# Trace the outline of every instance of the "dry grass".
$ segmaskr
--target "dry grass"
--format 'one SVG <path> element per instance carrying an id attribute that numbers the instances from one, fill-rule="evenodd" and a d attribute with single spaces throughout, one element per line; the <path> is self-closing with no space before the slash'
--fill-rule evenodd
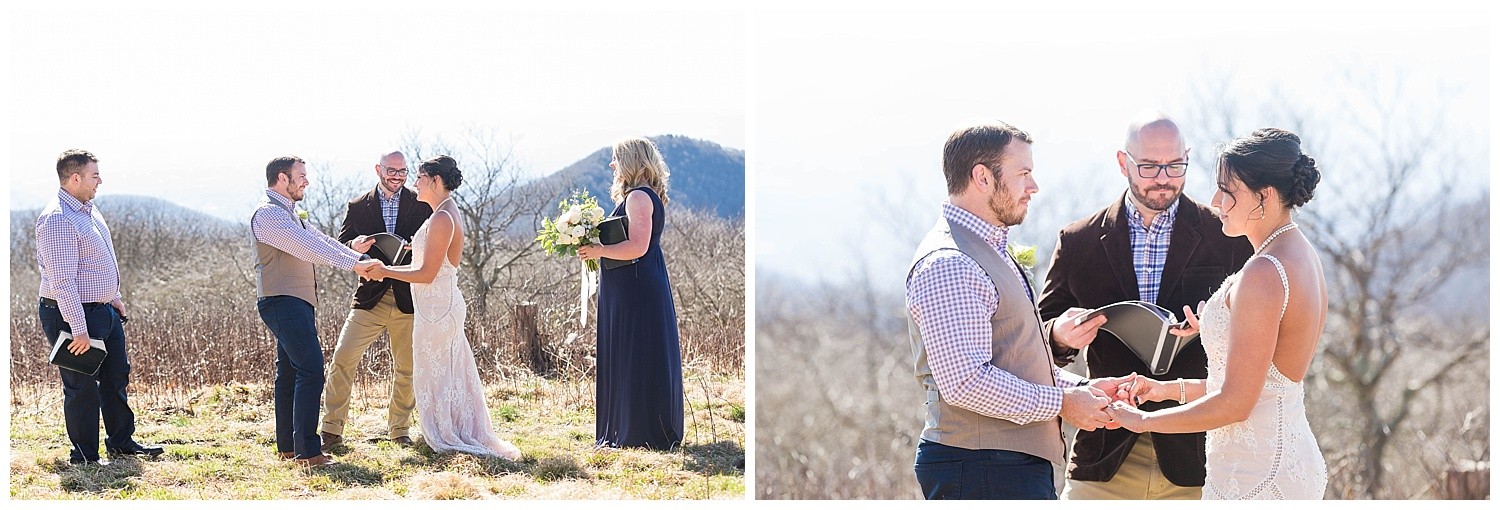
<path id="1" fill-rule="evenodd" d="M 211 386 L 191 393 L 146 392 L 132 402 L 137 412 L 138 440 L 162 444 L 168 451 L 158 460 L 123 458 L 107 466 L 69 466 L 57 384 L 15 388 L 11 405 L 11 499 L 613 499 L 741 499 L 745 495 L 744 466 L 743 379 L 690 373 L 686 389 L 689 413 L 684 446 L 670 453 L 644 450 L 597 450 L 593 448 L 593 383 L 524 377 L 488 385 L 487 398 L 491 415 L 500 436 L 516 444 L 525 456 L 517 462 L 459 454 L 436 454 L 419 439 L 412 449 L 373 440 L 383 436 L 386 389 L 377 385 L 356 388 L 345 444 L 328 448 L 342 463 L 330 468 L 306 470 L 275 458 L 269 384 Z"/>

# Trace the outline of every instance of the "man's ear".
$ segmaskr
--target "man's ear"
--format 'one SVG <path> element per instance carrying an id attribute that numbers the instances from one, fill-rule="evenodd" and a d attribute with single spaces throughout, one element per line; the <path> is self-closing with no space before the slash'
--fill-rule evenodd
<path id="1" fill-rule="evenodd" d="M 1129 177 L 1127 166 L 1127 162 L 1126 155 L 1124 151 L 1117 151 L 1117 161 L 1120 168 L 1121 175 L 1128 179 Z"/>
<path id="2" fill-rule="evenodd" d="M 992 181 L 994 177 L 988 166 L 982 164 L 975 164 L 971 169 L 971 184 L 980 186 L 982 190 L 993 186 Z"/>

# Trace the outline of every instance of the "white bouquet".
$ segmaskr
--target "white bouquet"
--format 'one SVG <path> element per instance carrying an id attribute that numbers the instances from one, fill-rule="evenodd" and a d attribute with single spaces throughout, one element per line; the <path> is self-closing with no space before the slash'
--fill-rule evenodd
<path id="1" fill-rule="evenodd" d="M 605 217 L 604 210 L 598 205 L 596 200 L 585 191 L 581 190 L 559 203 L 560 214 L 556 220 L 544 218 L 543 225 L 536 238 L 547 253 L 560 256 L 576 256 L 579 248 L 585 245 L 598 243 L 600 234 L 598 226 Z M 588 313 L 588 300 L 596 284 L 592 279 L 599 269 L 598 260 L 587 260 L 581 272 L 580 305 L 580 326 L 586 326 Z"/>
<path id="2" fill-rule="evenodd" d="M 548 218 L 543 220 L 543 227 L 538 233 L 536 240 L 541 242 L 543 249 L 550 254 L 562 256 L 577 256 L 578 247 L 599 242 L 598 224 L 604 219 L 604 212 L 595 199 L 584 191 L 578 191 L 573 195 L 559 203 L 560 214 L 556 220 Z M 589 260 L 588 269 L 592 271 L 598 271 L 598 260 Z"/>

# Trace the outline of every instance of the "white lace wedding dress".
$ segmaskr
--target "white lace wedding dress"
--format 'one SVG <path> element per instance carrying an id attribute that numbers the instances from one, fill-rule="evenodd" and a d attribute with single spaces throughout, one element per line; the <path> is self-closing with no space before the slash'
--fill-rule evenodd
<path id="1" fill-rule="evenodd" d="M 1266 375 L 1265 382 L 1257 403 L 1246 421 L 1230 424 L 1207 432 L 1207 471 L 1203 499 L 1322 499 L 1327 482 L 1326 466 L 1306 418 L 1303 383 L 1290 381 L 1272 363 Z M 1222 389 L 1227 364 L 1229 333 L 1229 310 L 1226 304 L 1225 289 L 1240 278 L 1240 272 L 1228 278 L 1206 303 L 1201 325 L 1201 340 L 1207 352 L 1208 364 L 1207 390 L 1211 392 Z M 1269 255 L 1260 255 L 1274 263 L 1281 277 L 1284 293 L 1282 309 L 1283 317 L 1289 292 L 1285 271 L 1279 260 Z"/>
<path id="2" fill-rule="evenodd" d="M 413 345 L 414 363 L 413 385 L 423 438 L 432 449 L 439 452 L 461 452 L 478 455 L 491 455 L 518 461 L 522 454 L 514 445 L 497 437 L 493 430 L 472 350 L 465 336 L 466 305 L 457 283 L 457 268 L 450 263 L 445 254 L 436 278 L 429 284 L 411 283 L 414 306 Z M 421 266 L 430 222 L 424 224 L 413 236 L 413 266 Z"/>

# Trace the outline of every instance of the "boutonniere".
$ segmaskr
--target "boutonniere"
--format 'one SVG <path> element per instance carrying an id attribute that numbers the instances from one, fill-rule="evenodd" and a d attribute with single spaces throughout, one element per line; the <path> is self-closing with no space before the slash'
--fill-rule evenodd
<path id="1" fill-rule="evenodd" d="M 295 211 L 297 216 L 301 221 L 307 221 L 309 218 L 309 213 L 305 210 L 299 210 Z"/>
<path id="2" fill-rule="evenodd" d="M 1007 244 L 1007 251 L 1020 267 L 1028 271 L 1032 270 L 1036 263 L 1036 246 L 1018 246 L 1014 244 Z"/>

